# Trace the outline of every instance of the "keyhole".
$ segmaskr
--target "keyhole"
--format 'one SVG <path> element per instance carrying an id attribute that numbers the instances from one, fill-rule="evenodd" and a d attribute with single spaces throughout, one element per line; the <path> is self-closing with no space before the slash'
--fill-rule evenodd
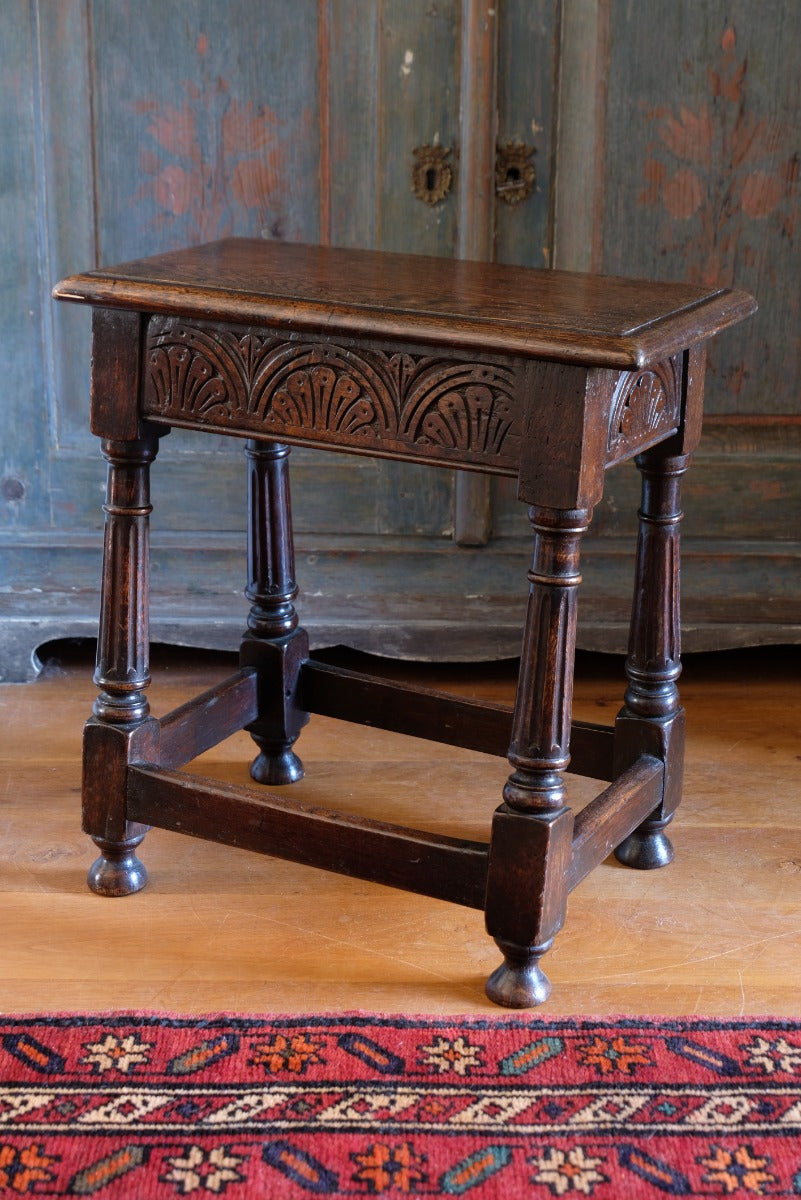
<path id="1" fill-rule="evenodd" d="M 442 201 L 448 193 L 452 180 L 452 168 L 447 160 L 451 152 L 450 149 L 437 145 L 425 145 L 414 149 L 413 153 L 415 162 L 412 173 L 412 186 L 415 195 L 429 205 L 433 206 Z"/>
<path id="2" fill-rule="evenodd" d="M 536 179 L 535 167 L 532 160 L 536 150 L 518 141 L 508 141 L 497 147 L 495 178 L 495 189 L 498 196 L 505 204 L 514 206 L 526 199 L 533 191 Z"/>

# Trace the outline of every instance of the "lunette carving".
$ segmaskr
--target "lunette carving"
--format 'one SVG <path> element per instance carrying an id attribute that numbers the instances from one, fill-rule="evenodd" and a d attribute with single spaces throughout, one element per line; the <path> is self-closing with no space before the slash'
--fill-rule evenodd
<path id="1" fill-rule="evenodd" d="M 486 359 L 478 361 L 417 353 L 347 348 L 319 339 L 312 342 L 282 339 L 258 330 L 214 326 L 172 318 L 151 318 L 147 339 L 144 412 L 183 423 L 302 441 L 318 440 L 341 445 L 458 462 L 481 461 L 511 470 L 517 467 L 520 439 L 518 380 L 514 368 Z"/>
<path id="2" fill-rule="evenodd" d="M 669 360 L 638 372 L 622 373 L 615 390 L 612 401 L 607 444 L 608 461 L 614 462 L 629 457 L 651 445 L 679 427 L 681 420 L 681 378 L 678 360 Z"/>

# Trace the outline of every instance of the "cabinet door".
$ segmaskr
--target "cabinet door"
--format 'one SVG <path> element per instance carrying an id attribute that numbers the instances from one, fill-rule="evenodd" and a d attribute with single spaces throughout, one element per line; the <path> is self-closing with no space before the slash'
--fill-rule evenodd
<path id="1" fill-rule="evenodd" d="M 47 638 L 95 632 L 104 470 L 97 447 L 87 431 L 89 313 L 48 301 L 51 284 L 69 272 L 233 234 L 450 255 L 494 253 L 494 169 L 499 47 L 509 68 L 504 104 L 509 135 L 547 129 L 553 75 L 555 3 L 509 2 L 503 42 L 494 10 L 475 0 L 297 0 L 291 6 L 277 0 L 113 0 L 10 0 L 2 15 L 12 37 L 2 40 L 12 74 L 4 73 L 15 219 L 4 250 L 19 302 L 3 321 L 18 380 L 19 408 L 7 406 L 2 545 L 6 611 L 1 623 L 3 673 L 18 678 L 33 670 L 32 651 Z M 388 653 L 469 657 L 517 652 L 528 540 L 498 547 L 491 537 L 491 490 L 442 470 L 301 450 L 292 453 L 293 501 L 302 614 L 316 644 L 341 641 Z M 234 648 L 245 618 L 245 478 L 241 443 L 175 431 L 164 441 L 153 474 L 152 634 L 156 640 Z M 516 254 L 546 238 L 547 194 L 540 188 Z M 536 72 L 537 103 L 515 87 L 543 53 L 545 66 Z M 427 154 L 440 164 L 421 178 L 414 176 Z M 508 568 L 515 579 L 510 601 L 501 574 Z M 496 600 L 508 609 L 499 621 Z"/>
<path id="2" fill-rule="evenodd" d="M 35 670 L 35 647 L 50 638 L 95 634 L 105 468 L 88 428 L 89 313 L 49 300 L 51 284 L 71 272 L 233 234 L 274 238 L 738 284 L 757 292 L 760 316 L 712 348 L 705 436 L 688 484 L 685 530 L 685 645 L 694 648 L 799 637 L 798 525 L 801 435 L 798 413 L 798 76 L 791 58 L 801 22 L 794 0 L 774 0 L 770 21 L 757 20 L 750 0 L 629 4 L 620 0 L 292 0 L 9 0 L 0 7 L 0 160 L 5 181 L 0 239 L 6 402 L 0 410 L 0 677 L 21 678 Z M 343 642 L 382 653 L 470 659 L 518 653 L 530 543 L 528 527 L 512 483 L 369 459 L 297 450 L 291 455 L 301 612 L 316 644 Z M 245 618 L 244 465 L 238 441 L 174 432 L 164 441 L 153 475 L 153 637 L 175 643 L 234 648 Z M 592 648 L 625 649 L 638 484 L 633 466 L 611 472 L 586 545 L 579 643 Z"/>
<path id="3" fill-rule="evenodd" d="M 755 6 L 747 0 L 673 0 L 668 4 L 652 0 L 574 0 L 562 6 L 558 34 L 558 73 L 550 182 L 550 265 L 570 269 L 743 287 L 756 295 L 761 311 L 747 323 L 713 341 L 709 350 L 703 437 L 684 487 L 682 602 L 684 647 L 693 650 L 801 640 L 801 423 L 798 397 L 801 374 L 801 189 L 801 97 L 796 49 L 801 35 L 801 7 L 790 0 Z M 629 464 L 610 473 L 584 549 L 579 645 L 624 651 L 629 607 L 630 558 L 639 488 L 636 469 Z M 513 535 L 520 518 L 511 488 L 504 487 L 494 510 L 495 533 Z"/>
<path id="4" fill-rule="evenodd" d="M 602 38 L 603 131 L 595 161 L 600 201 L 596 210 L 598 238 L 593 265 L 605 271 L 744 287 L 757 297 L 761 311 L 747 323 L 713 341 L 709 348 L 704 433 L 685 490 L 683 610 L 686 646 L 700 648 L 800 640 L 801 632 L 801 421 L 798 398 L 801 373 L 801 261 L 799 167 L 801 148 L 801 98 L 796 51 L 801 35 L 801 8 L 791 0 L 756 6 L 745 0 L 699 4 L 691 0 L 635 5 L 612 0 Z M 611 493 L 617 508 L 622 509 L 623 491 Z"/>

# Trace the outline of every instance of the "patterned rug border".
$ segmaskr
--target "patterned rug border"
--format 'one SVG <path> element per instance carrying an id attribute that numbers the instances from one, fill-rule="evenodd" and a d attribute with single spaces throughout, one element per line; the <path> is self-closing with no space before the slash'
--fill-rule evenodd
<path id="1" fill-rule="evenodd" d="M 134 1009 L 109 1011 L 0 1014 L 0 1194 L 154 1200 L 267 1197 L 271 1200 L 307 1200 L 313 1195 L 405 1197 L 410 1195 L 495 1200 L 508 1197 L 658 1200 L 665 1196 L 801 1196 L 801 1017 L 551 1016 L 542 1013 L 428 1014 L 350 1012 L 189 1014 Z"/>
<path id="2" fill-rule="evenodd" d="M 516 1028 L 536 1024 L 567 1029 L 606 1026 L 628 1028 L 640 1025 L 676 1029 L 692 1026 L 707 1029 L 730 1029 L 762 1027 L 801 1030 L 801 1016 L 777 1016 L 769 1014 L 706 1016 L 693 1015 L 559 1014 L 550 1015 L 536 1011 L 509 1012 L 502 1010 L 486 1014 L 454 1012 L 440 1013 L 351 1010 L 311 1010 L 307 1012 L 272 1011 L 206 1010 L 190 1014 L 169 1009 L 132 1009 L 62 1010 L 35 1010 L 15 1012 L 0 1010 L 0 1025 L 13 1021 L 48 1021 L 89 1024 L 101 1021 L 162 1021 L 179 1025 L 198 1025 L 213 1021 L 242 1022 L 276 1021 L 302 1023 L 313 1021 L 352 1023 L 358 1020 L 385 1024 L 402 1023 L 409 1027 L 426 1027 L 440 1024 L 467 1025 L 482 1029 Z"/>

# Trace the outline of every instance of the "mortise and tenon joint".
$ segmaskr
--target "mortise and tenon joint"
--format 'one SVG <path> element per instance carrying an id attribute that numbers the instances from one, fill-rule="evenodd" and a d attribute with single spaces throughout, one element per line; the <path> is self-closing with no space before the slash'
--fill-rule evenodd
<path id="1" fill-rule="evenodd" d="M 137 849 L 151 825 L 334 870 L 481 909 L 503 958 L 486 987 L 492 1001 L 515 1008 L 539 1004 L 551 990 L 541 962 L 564 922 L 569 892 L 613 851 L 632 868 L 661 867 L 673 857 L 666 830 L 681 796 L 684 720 L 678 696 L 680 480 L 699 437 L 706 341 L 755 310 L 744 292 L 435 259 L 234 239 L 72 277 L 56 287 L 55 296 L 93 305 L 92 424 L 108 462 L 104 565 L 96 679 L 100 693 L 84 741 L 83 825 L 100 850 L 88 880 L 95 892 L 118 896 L 138 891 L 147 879 Z M 312 656 L 297 613 L 288 465 L 295 444 L 515 477 L 532 531 L 519 683 L 513 709 L 415 689 L 327 665 Z M 148 587 L 149 474 L 160 440 L 173 426 L 236 436 L 244 441 L 249 521 L 247 599 L 239 670 L 225 682 L 157 721 L 149 712 Z M 311 714 L 325 714 L 504 756 L 511 766 L 486 845 L 304 805 L 269 790 L 303 775 L 297 742 Z M 616 724 L 609 728 L 572 721 L 572 683 L 581 540 L 602 495 L 605 470 L 634 457 L 642 475 L 626 687 Z M 250 731 L 258 749 L 249 786 L 224 785 L 180 770 L 193 758 L 242 728 Z M 567 769 L 608 784 L 580 813 L 571 809 Z"/>

